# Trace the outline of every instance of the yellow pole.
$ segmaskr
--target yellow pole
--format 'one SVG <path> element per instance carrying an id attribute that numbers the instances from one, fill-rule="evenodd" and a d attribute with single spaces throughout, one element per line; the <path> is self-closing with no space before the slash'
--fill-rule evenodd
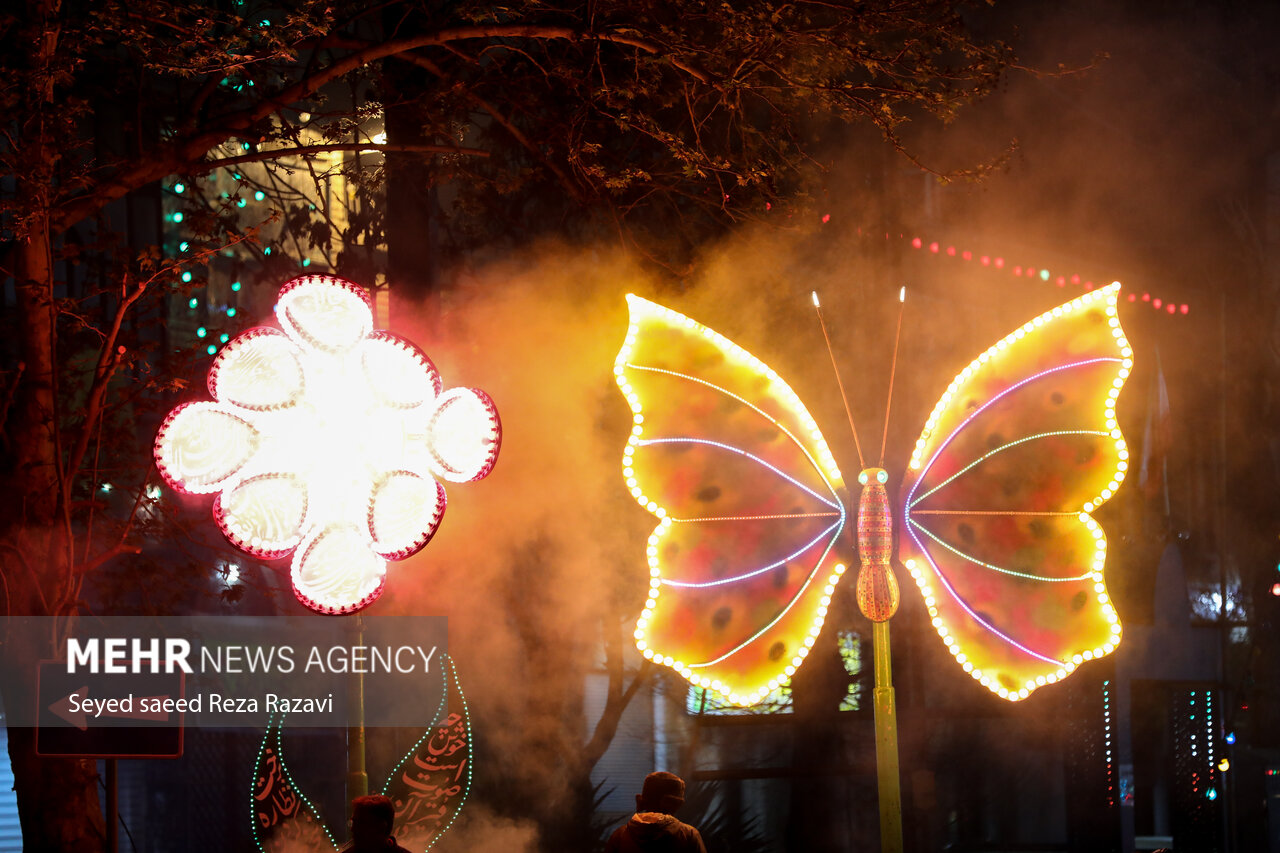
<path id="1" fill-rule="evenodd" d="M 873 622 L 873 643 L 875 686 L 873 692 L 881 842 L 882 853 L 903 853 L 903 840 L 896 709 L 894 689 L 892 685 L 889 621 Z"/>
<path id="2" fill-rule="evenodd" d="M 368 794 L 368 776 L 366 768 L 366 747 L 364 717 L 363 673 L 356 673 L 354 678 L 348 682 L 348 702 L 349 714 L 347 734 L 347 755 L 348 759 L 347 792 L 349 801 Z M 362 615 L 357 614 L 355 620 L 355 645 L 363 644 L 363 633 L 364 625 Z"/>

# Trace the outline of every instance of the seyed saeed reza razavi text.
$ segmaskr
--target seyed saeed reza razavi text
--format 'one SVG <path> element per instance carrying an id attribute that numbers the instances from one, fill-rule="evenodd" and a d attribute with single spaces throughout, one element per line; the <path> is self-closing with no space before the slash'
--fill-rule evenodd
<path id="1" fill-rule="evenodd" d="M 229 673 L 403 673 L 428 673 L 437 648 L 417 645 L 344 645 L 296 647 L 289 645 L 226 645 L 202 646 L 197 654 L 185 638 L 90 638 L 82 640 L 74 637 L 67 640 L 67 672 L 105 673 L 109 674 L 174 672 Z"/>

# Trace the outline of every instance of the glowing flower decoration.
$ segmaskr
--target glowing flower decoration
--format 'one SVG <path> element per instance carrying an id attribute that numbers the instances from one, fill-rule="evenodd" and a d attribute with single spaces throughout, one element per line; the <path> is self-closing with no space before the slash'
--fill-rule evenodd
<path id="1" fill-rule="evenodd" d="M 283 286 L 275 310 L 281 329 L 258 327 L 239 335 L 221 351 L 209 370 L 208 387 L 214 401 L 183 404 L 168 414 L 157 435 L 154 451 L 160 473 L 173 488 L 188 494 L 217 493 L 213 514 L 221 530 L 236 547 L 266 560 L 294 554 L 290 573 L 296 596 L 311 609 L 334 614 L 359 610 L 378 597 L 385 583 L 386 561 L 403 559 L 421 549 L 435 533 L 445 511 L 446 495 L 439 479 L 460 482 L 482 479 L 494 467 L 502 431 L 493 401 L 482 391 L 466 388 L 443 389 L 442 380 L 427 356 L 411 343 L 386 331 L 374 331 L 370 298 L 363 288 L 329 275 L 300 276 Z"/>

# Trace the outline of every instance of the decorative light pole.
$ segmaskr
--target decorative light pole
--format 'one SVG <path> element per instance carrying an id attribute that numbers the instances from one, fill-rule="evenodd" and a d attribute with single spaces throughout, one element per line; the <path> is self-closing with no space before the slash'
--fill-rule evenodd
<path id="1" fill-rule="evenodd" d="M 305 606 L 325 614 L 351 613 L 372 603 L 385 587 L 386 561 L 406 558 L 426 545 L 441 523 L 447 498 L 440 480 L 463 482 L 485 478 L 496 462 L 502 429 L 493 402 L 483 391 L 467 388 L 444 389 L 440 376 L 426 355 L 410 342 L 386 331 L 374 331 L 370 297 L 362 287 L 329 275 L 309 275 L 283 285 L 275 310 L 281 328 L 255 327 L 232 340 L 214 360 L 207 379 L 212 401 L 182 404 L 168 415 L 157 434 L 154 452 L 159 471 L 169 485 L 186 494 L 217 493 L 213 507 L 215 521 L 231 543 L 258 558 L 277 559 L 293 554 L 291 574 L 294 593 Z"/>
<path id="2" fill-rule="evenodd" d="M 171 487 L 188 494 L 217 493 L 212 510 L 218 526 L 233 545 L 261 559 L 279 559 L 292 553 L 291 576 L 294 593 L 305 606 L 324 614 L 352 614 L 378 598 L 386 584 L 386 561 L 404 559 L 424 547 L 437 530 L 446 507 L 446 493 L 440 479 L 461 483 L 486 477 L 496 462 L 502 432 L 494 402 L 482 390 L 444 387 L 438 372 L 424 353 L 407 340 L 373 327 L 372 303 L 365 288 L 329 275 L 308 275 L 284 284 L 274 311 L 281 328 L 258 327 L 239 335 L 218 354 L 209 370 L 208 387 L 213 401 L 182 404 L 166 416 L 153 447 L 158 470 Z M 348 792 L 352 798 L 366 793 L 363 674 L 349 681 Z M 352 643 L 362 643 L 363 623 L 357 615 Z"/>

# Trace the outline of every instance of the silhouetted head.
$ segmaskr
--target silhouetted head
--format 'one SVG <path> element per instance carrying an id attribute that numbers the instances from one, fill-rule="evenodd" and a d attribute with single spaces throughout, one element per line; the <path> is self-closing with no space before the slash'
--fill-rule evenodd
<path id="1" fill-rule="evenodd" d="M 395 815 L 394 805 L 388 797 L 380 795 L 369 795 L 355 798 L 352 802 L 351 831 L 352 840 L 357 850 L 372 849 L 383 844 L 391 834 Z"/>
<path id="2" fill-rule="evenodd" d="M 685 783 L 678 775 L 665 771 L 656 771 L 646 776 L 641 793 L 636 798 L 637 812 L 657 812 L 672 815 L 684 804 Z"/>

